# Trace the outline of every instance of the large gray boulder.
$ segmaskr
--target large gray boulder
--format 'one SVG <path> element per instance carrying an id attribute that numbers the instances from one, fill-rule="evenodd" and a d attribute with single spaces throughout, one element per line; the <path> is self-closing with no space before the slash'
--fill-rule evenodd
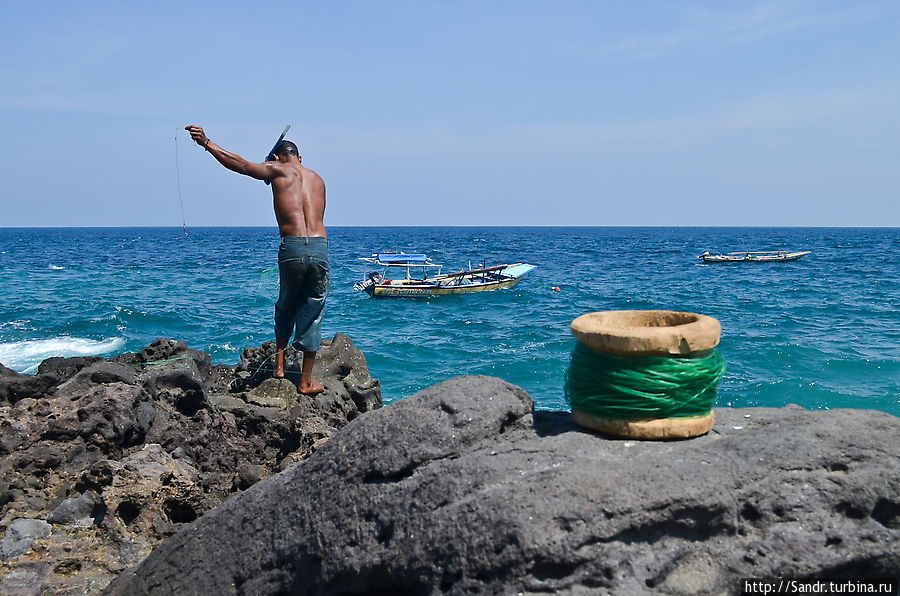
<path id="1" fill-rule="evenodd" d="M 518 387 L 487 377 L 458 377 L 356 419 L 308 459 L 232 498 L 160 545 L 142 564 L 121 574 L 110 586 L 109 594 L 215 593 L 220 594 L 506 593 L 739 594 L 741 577 L 897 576 L 900 562 L 900 419 L 884 413 L 858 410 L 807 411 L 793 406 L 780 409 L 718 409 L 715 430 L 700 438 L 676 442 L 640 442 L 608 439 L 573 426 L 568 415 L 532 412 L 532 400 Z"/>

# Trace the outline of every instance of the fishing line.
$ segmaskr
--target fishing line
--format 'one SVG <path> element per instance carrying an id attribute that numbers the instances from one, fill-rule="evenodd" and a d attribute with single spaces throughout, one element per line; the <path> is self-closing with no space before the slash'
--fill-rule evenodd
<path id="1" fill-rule="evenodd" d="M 251 373 L 251 378 L 253 377 L 261 371 L 267 362 L 274 358 L 277 354 L 277 350 L 276 352 L 269 356 L 261 362 L 259 366 Z M 230 391 L 233 384 L 241 379 L 240 377 L 236 377 L 228 383 L 227 388 Z M 274 372 L 274 364 L 272 369 L 266 369 L 267 372 L 270 371 Z"/>
<path id="2" fill-rule="evenodd" d="M 715 402 L 717 385 L 724 373 L 726 365 L 724 357 L 715 349 L 698 357 L 617 356 L 598 352 L 577 343 L 566 375 L 565 396 L 571 408 L 613 420 L 627 420 L 698 417 L 709 414 Z"/>
<path id="3" fill-rule="evenodd" d="M 132 366 L 139 369 L 139 368 L 143 367 L 147 368 L 155 366 L 160 366 L 169 363 L 173 362 L 188 359 L 193 357 L 189 355 L 183 355 L 185 356 L 174 357 L 172 358 L 154 361 L 142 362 L 132 364 Z"/>
<path id="4" fill-rule="evenodd" d="M 193 358 L 189 355 L 186 355 L 162 360 L 131 364 L 132 366 L 138 369 L 142 367 L 147 368 L 164 365 L 173 362 Z M 260 371 L 264 370 L 264 366 L 278 354 L 276 352 L 264 359 L 256 369 L 251 373 L 251 377 L 257 375 Z M 240 377 L 236 377 L 228 383 L 227 388 L 230 391 L 233 384 L 237 381 L 241 380 Z M 274 367 L 266 370 L 274 372 Z"/>
<path id="5" fill-rule="evenodd" d="M 189 236 L 186 230 L 186 224 L 180 180 L 178 149 L 177 137 L 178 135 L 178 130 L 176 127 L 176 132 L 174 137 L 175 147 L 175 160 L 176 178 L 180 205 L 183 224 L 183 230 L 185 237 Z"/>

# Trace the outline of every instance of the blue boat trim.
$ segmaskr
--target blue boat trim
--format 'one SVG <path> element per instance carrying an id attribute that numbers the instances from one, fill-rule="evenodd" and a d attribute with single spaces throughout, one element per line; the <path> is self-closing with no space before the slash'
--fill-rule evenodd
<path id="1" fill-rule="evenodd" d="M 427 255 L 419 253 L 409 254 L 380 253 L 376 255 L 377 260 L 382 263 L 426 263 L 428 260 Z"/>

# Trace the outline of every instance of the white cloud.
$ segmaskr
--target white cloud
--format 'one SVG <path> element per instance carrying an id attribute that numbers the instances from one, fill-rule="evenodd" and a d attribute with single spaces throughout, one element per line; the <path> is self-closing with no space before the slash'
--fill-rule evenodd
<path id="1" fill-rule="evenodd" d="M 872 5 L 861 5 L 854 3 L 841 4 L 839 8 L 828 10 L 815 3 L 764 2 L 745 9 L 746 4 L 738 4 L 739 9 L 731 12 L 715 12 L 707 10 L 687 10 L 670 29 L 636 35 L 616 40 L 599 47 L 572 48 L 576 53 L 588 55 L 621 55 L 645 58 L 658 56 L 683 47 L 699 45 L 724 46 L 753 42 L 799 30 L 820 27 L 837 27 L 896 16 L 900 13 L 900 6 L 894 3 L 879 3 Z"/>

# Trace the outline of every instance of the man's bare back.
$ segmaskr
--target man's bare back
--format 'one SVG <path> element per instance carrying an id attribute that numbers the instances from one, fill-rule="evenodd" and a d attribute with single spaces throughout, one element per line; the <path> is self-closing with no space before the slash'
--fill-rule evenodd
<path id="1" fill-rule="evenodd" d="M 325 186 L 323 180 L 313 171 L 301 165 L 298 158 L 291 161 L 279 162 L 284 174 L 271 179 L 275 213 L 281 236 L 326 237 L 326 232 L 323 221 L 325 206 Z"/>
<path id="2" fill-rule="evenodd" d="M 281 236 L 320 237 L 327 237 L 324 225 L 324 214 L 326 202 L 324 180 L 313 171 L 301 165 L 302 157 L 297 153 L 279 153 L 274 156 L 274 160 L 261 163 L 250 162 L 241 157 L 222 148 L 208 138 L 200 126 L 186 126 L 193 140 L 210 152 L 223 166 L 235 172 L 261 180 L 271 181 L 275 214 Z"/>

